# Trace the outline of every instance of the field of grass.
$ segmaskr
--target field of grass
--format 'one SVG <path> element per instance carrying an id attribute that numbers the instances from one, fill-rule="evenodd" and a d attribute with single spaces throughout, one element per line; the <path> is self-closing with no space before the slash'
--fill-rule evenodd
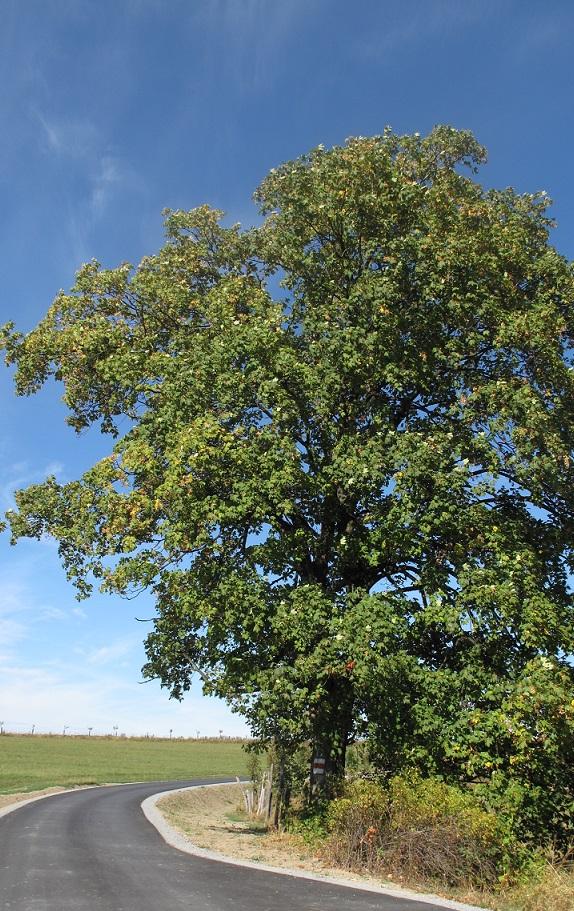
<path id="1" fill-rule="evenodd" d="M 54 786 L 70 787 L 78 785 L 153 780 L 184 779 L 196 777 L 217 777 L 242 775 L 246 773 L 247 756 L 240 741 L 216 740 L 173 740 L 31 735 L 6 735 L 0 736 L 0 795 L 42 789 Z"/>

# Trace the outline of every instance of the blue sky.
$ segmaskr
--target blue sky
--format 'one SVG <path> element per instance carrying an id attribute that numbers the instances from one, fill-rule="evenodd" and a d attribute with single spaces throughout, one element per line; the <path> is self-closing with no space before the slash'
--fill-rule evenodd
<path id="1" fill-rule="evenodd" d="M 107 265 L 138 260 L 161 244 L 163 207 L 186 208 L 207 202 L 247 225 L 256 218 L 250 195 L 270 168 L 317 145 L 340 143 L 350 135 L 375 135 L 389 123 L 397 132 L 427 132 L 436 122 L 471 129 L 489 150 L 489 164 L 482 170 L 482 182 L 526 191 L 545 190 L 555 199 L 555 245 L 571 260 L 574 256 L 574 182 L 572 178 L 574 6 L 565 0 L 399 0 L 19 0 L 3 0 L 0 36 L 0 199 L 0 323 L 13 318 L 22 330 L 34 327 L 59 289 L 69 287 L 80 263 L 95 257 Z M 182 704 L 173 703 L 154 683 L 139 683 L 145 630 L 133 617 L 150 616 L 150 600 L 126 602 L 100 595 L 78 605 L 59 565 L 56 548 L 50 543 L 25 542 L 11 549 L 4 535 L 0 542 L 0 718 L 10 730 L 57 730 L 109 732 L 115 724 L 124 732 L 185 735 L 243 732 L 243 723 L 222 704 L 202 698 L 198 687 Z M 56 386 L 27 401 L 13 397 L 8 370 L 0 371 L 0 501 L 8 508 L 13 490 L 55 472 L 62 481 L 76 476 L 110 445 L 94 433 L 77 438 L 66 425 Z"/>

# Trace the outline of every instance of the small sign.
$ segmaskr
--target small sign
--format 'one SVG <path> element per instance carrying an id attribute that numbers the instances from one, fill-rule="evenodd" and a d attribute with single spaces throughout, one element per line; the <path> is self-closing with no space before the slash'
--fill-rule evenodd
<path id="1" fill-rule="evenodd" d="M 326 761 L 325 758 L 319 757 L 315 757 L 313 761 L 313 774 L 318 776 L 321 775 L 321 776 L 325 774 Z"/>

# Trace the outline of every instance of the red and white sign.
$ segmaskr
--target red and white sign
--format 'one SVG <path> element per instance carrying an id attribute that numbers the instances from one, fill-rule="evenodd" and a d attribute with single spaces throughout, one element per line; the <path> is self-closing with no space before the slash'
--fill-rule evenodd
<path id="1" fill-rule="evenodd" d="M 315 757 L 313 761 L 313 775 L 324 775 L 325 773 L 326 759 L 319 757 Z"/>

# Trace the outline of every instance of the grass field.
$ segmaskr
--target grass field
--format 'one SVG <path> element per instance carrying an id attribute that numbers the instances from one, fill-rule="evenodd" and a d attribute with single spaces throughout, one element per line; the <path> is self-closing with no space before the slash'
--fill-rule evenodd
<path id="1" fill-rule="evenodd" d="M 152 780 L 245 775 L 247 756 L 240 741 L 214 740 L 173 740 L 27 735 L 2 735 L 0 739 L 0 793 L 5 794 L 43 789 L 49 787 Z"/>

